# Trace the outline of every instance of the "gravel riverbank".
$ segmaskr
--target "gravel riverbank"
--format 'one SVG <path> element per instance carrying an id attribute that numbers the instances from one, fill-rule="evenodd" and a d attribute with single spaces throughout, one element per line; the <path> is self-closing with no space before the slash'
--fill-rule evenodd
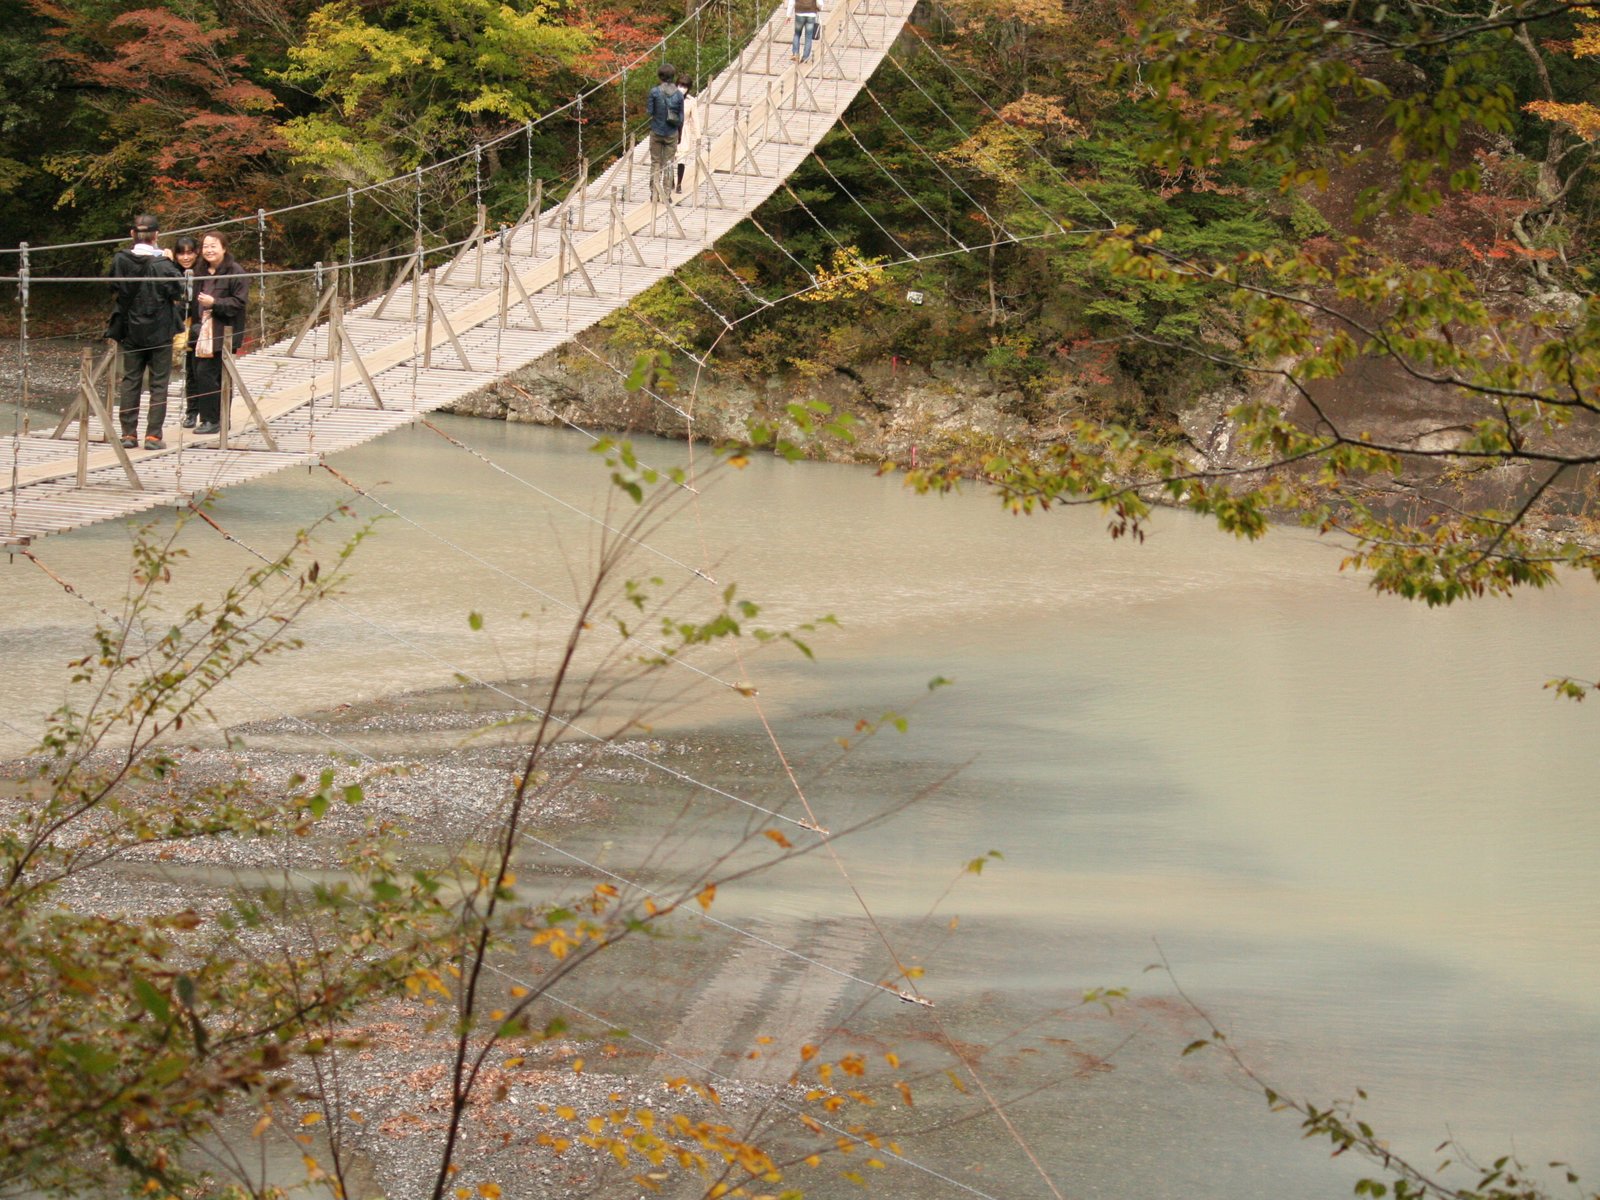
<path id="1" fill-rule="evenodd" d="M 307 830 L 266 838 L 204 838 L 134 847 L 66 879 L 56 897 L 75 911 L 132 917 L 191 909 L 202 917 L 202 932 L 230 909 L 236 897 L 267 887 L 300 888 L 338 876 L 343 859 L 380 833 L 418 863 L 437 862 L 492 839 L 525 753 L 497 723 L 513 714 L 452 707 L 428 693 L 325 713 L 238 726 L 228 731 L 230 744 L 179 749 L 169 788 L 181 799 L 242 778 L 263 799 L 285 795 L 297 776 L 314 780 L 324 768 L 364 788 L 361 804 L 335 804 Z M 676 1113 L 682 1127 L 669 1138 L 689 1151 L 703 1150 L 692 1131 L 758 1129 L 794 1090 L 782 1082 L 728 1082 L 711 1089 L 667 1078 L 684 1072 L 652 1051 L 573 1017 L 572 1032 L 492 1051 L 465 1115 L 454 1186 L 497 1185 L 506 1196 L 640 1195 L 641 1172 L 671 1196 L 689 1179 L 669 1163 L 621 1162 L 614 1151 L 593 1141 L 593 1121 L 612 1133 L 657 1122 L 665 1135 Z M 376 1002 L 329 1054 L 290 1066 L 294 1087 L 267 1130 L 224 1124 L 218 1135 L 245 1163 L 258 1182 L 292 1183 L 306 1154 L 328 1171 L 337 1155 L 353 1196 L 419 1200 L 431 1193 L 451 1106 L 454 1000 L 401 993 Z M 548 838 L 564 827 L 605 819 L 613 801 L 590 783 L 637 783 L 638 768 L 602 756 L 597 769 L 567 786 L 542 789 L 526 824 Z M 38 762 L 22 760 L 0 765 L 0 816 L 8 824 L 24 815 L 17 797 Z M 578 869 L 528 883 L 536 890 L 583 895 L 595 882 Z M 285 926 L 261 931 L 259 953 L 280 955 L 314 932 Z M 491 993 L 505 993 L 510 984 L 499 967 L 487 977 Z M 540 1023 L 565 1010 L 549 1002 L 540 1005 Z M 513 972 L 526 973 L 532 961 L 506 960 Z"/>

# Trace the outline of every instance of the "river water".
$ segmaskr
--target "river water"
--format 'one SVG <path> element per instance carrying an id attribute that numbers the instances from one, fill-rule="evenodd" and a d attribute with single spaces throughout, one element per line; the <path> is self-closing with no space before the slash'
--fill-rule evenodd
<path id="1" fill-rule="evenodd" d="M 983 497 L 918 498 L 860 468 L 761 460 L 719 475 L 646 538 L 631 567 L 692 609 L 716 592 L 690 566 L 760 602 L 774 626 L 834 613 L 841 624 L 807 635 L 817 662 L 772 646 L 740 663 L 716 654 L 696 661 L 711 674 L 757 687 L 761 712 L 727 688 L 657 689 L 644 752 L 788 818 L 801 810 L 759 718 L 769 721 L 821 823 L 835 829 L 920 795 L 894 820 L 743 885 L 718 898 L 719 915 L 869 980 L 893 973 L 854 887 L 958 1038 L 997 1045 L 978 1067 L 1000 1090 L 1055 1085 L 1015 1104 L 1015 1124 L 1069 1196 L 1345 1196 L 1360 1167 L 1306 1142 L 1214 1055 L 1178 1054 L 1204 1028 L 1150 964 L 1160 959 L 1274 1086 L 1320 1103 L 1367 1089 L 1366 1119 L 1425 1166 L 1450 1135 L 1485 1160 L 1514 1150 L 1530 1163 L 1570 1160 L 1591 1185 L 1600 1175 L 1600 831 L 1593 706 L 1556 703 L 1540 685 L 1553 674 L 1592 674 L 1600 591 L 1587 584 L 1436 613 L 1380 597 L 1338 567 L 1339 549 L 1289 529 L 1244 546 L 1180 515 L 1160 514 L 1143 544 L 1112 541 L 1092 511 L 1012 519 Z M 345 596 L 304 623 L 306 649 L 219 696 L 221 723 L 280 717 L 475 679 L 521 679 L 547 671 L 602 539 L 596 516 L 615 525 L 628 515 L 581 434 L 442 418 L 504 473 L 414 427 L 333 462 L 398 510 L 361 549 Z M 784 966 L 731 939 L 697 944 L 677 1015 L 634 1031 L 687 1053 L 723 1054 L 748 1033 L 812 1036 L 849 1016 L 855 984 L 785 984 Z M 84 649 L 91 610 L 21 558 L 0 566 L 0 752 L 15 752 L 64 690 L 64 661 Z M 752 810 L 688 787 L 626 784 L 612 820 L 565 835 L 565 849 L 631 877 L 670 878 L 666 857 L 745 826 Z M 934 1172 L 901 1176 L 888 1195 L 1049 1195 L 998 1125 L 979 1121 L 906 1144 Z M 335 503 L 378 512 L 323 470 L 286 474 L 226 493 L 213 514 L 241 543 L 269 550 Z M 38 557 L 88 598 L 111 607 L 124 590 L 128 531 L 105 525 L 40 544 Z M 251 564 L 243 549 L 196 522 L 174 597 L 205 594 Z M 929 1040 L 916 1008 L 889 1000 L 848 1021 L 862 1035 L 903 1046 Z M 1099 986 L 1130 988 L 1128 1002 L 1044 1019 Z M 619 1020 L 638 972 L 585 998 Z M 894 709 L 909 727 L 861 741 L 853 726 Z M 686 461 L 686 447 L 649 441 L 640 454 L 660 466 Z M 1004 856 L 963 877 L 960 865 L 993 849 Z"/>

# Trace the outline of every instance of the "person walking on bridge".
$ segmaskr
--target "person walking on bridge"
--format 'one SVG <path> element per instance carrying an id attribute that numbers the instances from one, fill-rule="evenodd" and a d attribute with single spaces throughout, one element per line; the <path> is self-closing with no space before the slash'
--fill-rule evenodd
<path id="1" fill-rule="evenodd" d="M 675 161 L 679 138 L 684 122 L 685 111 L 683 93 L 676 85 L 676 68 L 664 62 L 658 70 L 658 83 L 648 94 L 646 108 L 650 123 L 650 199 L 670 202 L 674 189 Z"/>
<path id="2" fill-rule="evenodd" d="M 787 9 L 794 22 L 791 59 L 796 62 L 810 61 L 813 43 L 819 32 L 819 23 L 824 9 L 824 0 L 787 0 Z"/>
<path id="3" fill-rule="evenodd" d="M 686 149 L 688 157 L 692 160 L 697 152 L 697 143 L 700 132 L 696 119 L 697 98 L 695 94 L 695 81 L 691 78 L 686 78 L 680 86 L 683 98 L 684 114 L 679 136 L 679 146 Z M 688 163 L 681 160 L 676 163 L 676 192 L 682 195 L 684 177 Z"/>
<path id="4" fill-rule="evenodd" d="M 120 343 L 124 366 L 118 394 L 118 412 L 122 447 L 137 448 L 140 401 L 147 377 L 150 399 L 144 449 L 166 449 L 162 436 L 173 357 L 173 339 L 177 321 L 176 305 L 182 295 L 181 272 L 157 245 L 161 222 L 152 214 L 138 214 L 130 230 L 132 246 L 118 250 L 109 268 L 117 306 L 106 336 Z"/>

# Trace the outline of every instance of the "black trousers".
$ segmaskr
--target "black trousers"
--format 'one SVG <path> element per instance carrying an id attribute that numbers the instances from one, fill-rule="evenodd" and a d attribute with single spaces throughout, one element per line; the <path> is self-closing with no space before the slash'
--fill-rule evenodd
<path id="1" fill-rule="evenodd" d="M 191 356 L 192 372 L 189 377 L 189 404 L 198 415 L 198 420 L 203 423 L 217 423 L 220 417 L 222 370 L 221 355 L 212 357 Z"/>
<path id="2" fill-rule="evenodd" d="M 197 415 L 198 411 L 196 400 L 197 387 L 196 372 L 196 358 L 191 348 L 185 355 L 185 416 Z"/>

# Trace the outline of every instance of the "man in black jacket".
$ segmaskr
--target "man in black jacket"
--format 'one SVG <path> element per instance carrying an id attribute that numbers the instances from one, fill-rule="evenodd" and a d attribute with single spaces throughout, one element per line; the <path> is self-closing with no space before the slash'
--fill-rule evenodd
<path id="1" fill-rule="evenodd" d="M 159 220 L 150 214 L 139 214 L 131 228 L 132 246 L 117 251 L 110 268 L 117 308 L 109 335 L 120 341 L 124 366 L 117 403 L 123 447 L 134 448 L 139 445 L 137 434 L 141 393 L 148 375 L 150 402 L 144 447 L 147 451 L 166 448 L 162 436 L 172 364 L 172 342 L 176 326 L 176 305 L 182 294 L 181 271 L 156 244 L 160 230 Z"/>

